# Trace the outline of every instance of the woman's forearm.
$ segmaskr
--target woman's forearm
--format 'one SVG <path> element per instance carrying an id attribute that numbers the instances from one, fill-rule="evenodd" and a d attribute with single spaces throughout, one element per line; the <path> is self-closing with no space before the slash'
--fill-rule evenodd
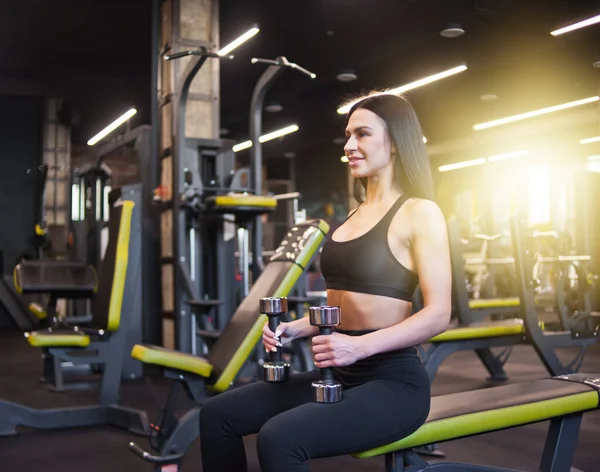
<path id="1" fill-rule="evenodd" d="M 429 306 L 412 315 L 407 319 L 397 324 L 387 328 L 381 329 L 359 337 L 361 345 L 360 347 L 364 357 L 368 357 L 378 353 L 411 347 L 426 342 L 433 337 L 443 332 L 447 329 L 450 319 L 450 313 L 445 310 L 438 307 Z"/>
<path id="2" fill-rule="evenodd" d="M 296 339 L 301 338 L 316 336 L 319 332 L 318 327 L 313 326 L 310 324 L 310 320 L 308 316 L 300 318 L 289 323 L 294 326 L 293 327 L 299 334 L 295 337 Z"/>

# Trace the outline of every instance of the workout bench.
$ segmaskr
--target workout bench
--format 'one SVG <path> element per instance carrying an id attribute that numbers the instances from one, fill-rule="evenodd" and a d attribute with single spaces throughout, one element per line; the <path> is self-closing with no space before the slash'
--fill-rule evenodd
<path id="1" fill-rule="evenodd" d="M 458 323 L 441 334 L 431 339 L 427 346 L 420 346 L 420 352 L 432 382 L 435 377 L 436 372 L 445 359 L 457 351 L 474 350 L 494 380 L 507 380 L 504 367 L 512 348 L 517 345 L 532 345 L 550 375 L 554 376 L 577 372 L 580 367 L 586 347 L 596 342 L 600 323 L 596 317 L 583 313 L 581 317 L 589 320 L 589 324 L 582 323 L 581 328 L 573 325 L 571 330 L 549 331 L 538 319 L 533 286 L 530 282 L 531 278 L 533 260 L 526 252 L 524 245 L 524 220 L 517 217 L 511 219 L 511 232 L 516 272 L 516 285 L 519 291 L 518 303 L 520 318 L 495 321 L 476 322 L 476 317 L 472 314 L 467 292 L 464 286 L 464 261 L 461 254 L 452 251 L 451 256 L 453 283 L 453 307 Z M 578 353 L 571 362 L 565 365 L 554 352 L 556 348 L 575 347 L 579 348 Z M 448 226 L 450 240 L 455 240 L 459 237 L 456 221 L 450 220 Z M 503 348 L 498 354 L 494 353 L 491 348 Z"/>
<path id="2" fill-rule="evenodd" d="M 539 472 L 570 472 L 576 447 L 583 414 L 599 408 L 600 394 L 600 374 L 569 374 L 541 380 L 478 390 L 444 395 L 432 398 L 430 413 L 424 425 L 411 435 L 393 443 L 355 454 L 354 457 L 363 458 L 385 455 L 385 472 L 423 472 L 427 471 L 446 472 L 519 472 L 511 469 L 446 461 L 427 463 L 413 449 L 428 445 L 545 421 L 550 421 L 540 465 Z"/>
<path id="3" fill-rule="evenodd" d="M 92 315 L 94 327 L 76 327 L 65 330 L 31 332 L 26 334 L 27 342 L 34 347 L 41 347 L 48 358 L 47 362 L 56 363 L 55 372 L 60 372 L 60 362 L 66 361 L 85 365 L 96 364 L 102 366 L 102 378 L 99 389 L 99 399 L 96 405 L 63 408 L 37 409 L 0 399 L 0 436 L 15 435 L 19 426 L 43 429 L 71 428 L 84 426 L 111 425 L 119 426 L 146 435 L 149 428 L 146 413 L 119 405 L 122 366 L 126 352 L 130 315 L 139 299 L 134 292 L 135 281 L 140 275 L 140 247 L 130 247 L 130 231 L 141 231 L 139 227 L 131 227 L 134 202 L 124 201 L 112 208 L 109 224 L 109 240 L 104 260 L 100 269 L 98 292 L 92 301 Z M 59 281 L 67 282 L 80 272 L 74 265 L 60 266 L 57 262 L 46 266 L 38 264 L 15 268 L 15 282 L 25 291 L 29 285 L 63 290 Z"/>
<path id="4" fill-rule="evenodd" d="M 150 445 L 157 455 L 145 451 L 135 443 L 130 443 L 131 450 L 145 460 L 155 465 L 157 471 L 162 471 L 164 467 L 170 466 L 169 470 L 178 471 L 185 453 L 199 436 L 199 417 L 202 404 L 209 396 L 223 392 L 229 388 L 261 338 L 263 328 L 268 316 L 259 312 L 259 299 L 265 297 L 284 297 L 289 294 L 301 275 L 310 265 L 324 241 L 329 227 L 323 220 L 311 220 L 293 226 L 277 249 L 262 273 L 254 282 L 249 292 L 212 346 L 206 358 L 150 345 L 135 345 L 131 353 L 132 357 L 144 363 L 160 366 L 165 376 L 174 381 L 157 423 L 150 431 Z M 176 396 L 181 387 L 196 405 L 179 419 L 174 416 Z"/>

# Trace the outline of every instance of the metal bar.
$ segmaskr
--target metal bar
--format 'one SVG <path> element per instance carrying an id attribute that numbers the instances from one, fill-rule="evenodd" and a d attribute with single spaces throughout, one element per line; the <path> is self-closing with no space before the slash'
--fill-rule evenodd
<path id="1" fill-rule="evenodd" d="M 142 334 L 144 343 L 155 344 L 161 343 L 162 337 L 162 326 L 158 311 L 162 303 L 161 298 L 162 294 L 160 276 L 160 266 L 158 258 L 160 251 L 160 221 L 152 207 L 153 192 L 160 182 L 159 139 L 161 126 L 158 109 L 159 79 L 160 30 L 161 24 L 161 0 L 152 0 L 152 23 L 150 51 L 151 55 L 150 112 L 150 128 L 148 132 L 148 139 L 144 141 L 144 150 L 139 152 L 140 168 L 142 187 L 142 225 L 142 274 L 142 311 L 144 320 L 149 320 L 144 323 Z"/>
<path id="2" fill-rule="evenodd" d="M 591 261 L 591 255 L 572 255 L 570 256 L 541 256 L 533 258 L 534 263 L 535 262 L 545 263 L 560 262 Z M 465 259 L 465 265 L 471 265 L 484 264 L 488 265 L 497 264 L 514 264 L 515 260 L 514 257 L 507 257 L 503 258 L 491 258 L 487 259 L 481 258 L 469 258 Z"/>
<path id="3" fill-rule="evenodd" d="M 539 469 L 540 472 L 557 472 L 570 470 L 577 444 L 583 414 L 579 413 L 560 418 L 556 418 L 552 419 L 549 426 L 543 453 Z"/>
<path id="4" fill-rule="evenodd" d="M 252 182 L 251 188 L 257 196 L 262 194 L 262 146 L 259 140 L 262 130 L 262 112 L 264 99 L 269 88 L 277 78 L 283 72 L 284 68 L 279 65 L 270 65 L 263 73 L 260 77 L 254 89 L 251 101 L 250 114 L 250 139 L 254 145 L 250 148 L 250 167 Z M 264 268 L 264 264 L 262 258 L 262 221 L 261 216 L 257 216 L 254 220 L 252 226 L 252 266 L 253 280 L 257 280 Z"/>
<path id="5" fill-rule="evenodd" d="M 173 254 L 177 264 L 186 263 L 187 254 L 186 216 L 183 210 L 180 197 L 183 193 L 185 184 L 183 175 L 185 166 L 184 156 L 186 141 L 185 131 L 187 99 L 190 86 L 195 76 L 209 56 L 205 54 L 192 57 L 181 77 L 177 90 L 177 99 L 174 104 L 173 139 L 172 187 L 173 197 Z M 191 309 L 183 303 L 184 299 L 181 276 L 180 272 L 174 266 L 173 282 L 174 297 L 173 302 L 175 325 L 175 349 L 182 352 L 190 353 L 192 348 L 192 341 L 190 333 L 187 333 L 185 328 L 191 315 Z"/>

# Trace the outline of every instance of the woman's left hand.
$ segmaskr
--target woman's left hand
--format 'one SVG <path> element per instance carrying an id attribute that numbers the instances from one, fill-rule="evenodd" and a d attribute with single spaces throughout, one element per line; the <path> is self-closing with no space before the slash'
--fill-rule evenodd
<path id="1" fill-rule="evenodd" d="M 363 351 L 362 344 L 360 337 L 354 337 L 334 332 L 329 335 L 318 335 L 312 338 L 312 342 L 315 366 L 321 368 L 337 366 L 338 367 L 352 364 L 366 356 Z"/>

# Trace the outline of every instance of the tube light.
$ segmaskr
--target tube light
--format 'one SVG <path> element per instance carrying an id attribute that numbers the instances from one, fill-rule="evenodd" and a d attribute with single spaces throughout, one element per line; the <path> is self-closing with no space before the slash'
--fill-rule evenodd
<path id="1" fill-rule="evenodd" d="M 600 15 L 598 15 L 593 17 L 553 31 L 549 34 L 556 36 L 576 30 L 582 28 L 598 23 L 600 23 Z"/>
<path id="2" fill-rule="evenodd" d="M 529 155 L 529 152 L 524 150 L 520 150 L 520 151 L 511 152 L 494 156 L 490 156 L 487 158 L 488 162 L 495 162 L 507 159 L 514 158 L 525 155 Z"/>
<path id="3" fill-rule="evenodd" d="M 587 144 L 596 142 L 600 142 L 600 136 L 598 136 L 596 137 L 587 138 L 580 140 L 581 145 L 582 144 Z"/>
<path id="4" fill-rule="evenodd" d="M 438 167 L 438 171 L 442 172 L 464 168 L 487 163 L 485 157 L 477 159 L 466 161 L 445 165 Z"/>
<path id="5" fill-rule="evenodd" d="M 528 150 L 519 150 L 498 155 L 490 156 L 486 158 L 482 158 L 445 165 L 438 167 L 438 170 L 441 172 L 469 167 L 482 164 L 489 162 L 496 162 L 507 159 L 511 158 L 515 158 L 521 156 L 530 154 Z"/>
<path id="6" fill-rule="evenodd" d="M 266 134 L 259 137 L 259 142 L 262 143 L 281 137 L 294 132 L 298 131 L 299 127 L 294 124 L 272 132 Z M 235 152 L 250 148 L 253 144 L 251 140 L 248 140 L 241 143 L 234 145 L 231 149 Z"/>
<path id="7" fill-rule="evenodd" d="M 558 105 L 545 108 L 499 119 L 483 123 L 477 124 L 473 126 L 473 130 L 480 130 L 513 122 L 541 115 L 566 109 L 598 101 L 600 98 L 599 96 L 594 96 L 583 99 Z"/>
<path id="8" fill-rule="evenodd" d="M 236 152 L 249 148 L 252 146 L 252 141 L 248 140 L 241 143 L 234 145 L 232 148 L 233 151 Z"/>
<path id="9" fill-rule="evenodd" d="M 459 73 L 467 69 L 467 65 L 461 65 L 436 74 L 431 75 L 418 80 L 381 93 L 377 93 L 368 96 L 374 96 L 388 94 L 398 95 L 405 92 L 428 84 Z M 345 114 L 357 103 L 367 97 L 363 97 L 353 101 L 341 107 L 337 110 L 337 114 Z"/>
<path id="10" fill-rule="evenodd" d="M 137 113 L 137 109 L 132 108 L 101 131 L 89 140 L 87 143 L 90 147 L 94 145 L 106 136 L 128 120 Z"/>
<path id="11" fill-rule="evenodd" d="M 245 42 L 257 34 L 260 30 L 256 27 L 252 27 L 252 28 L 227 45 L 218 51 L 217 54 L 220 56 L 225 56 Z"/>

